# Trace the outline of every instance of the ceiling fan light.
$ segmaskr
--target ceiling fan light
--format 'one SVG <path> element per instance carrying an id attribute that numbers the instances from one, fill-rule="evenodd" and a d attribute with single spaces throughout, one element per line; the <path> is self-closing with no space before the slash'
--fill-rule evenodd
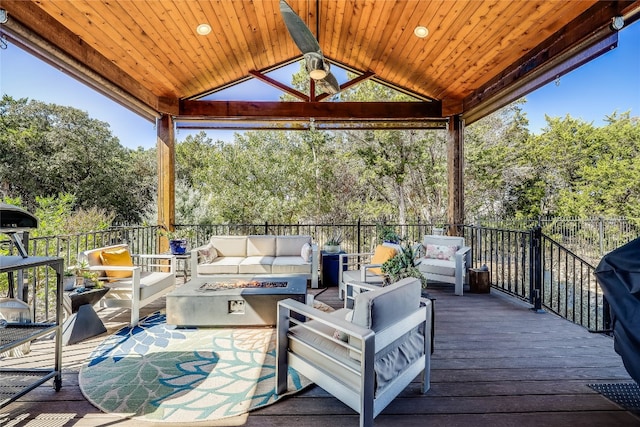
<path id="1" fill-rule="evenodd" d="M 425 38 L 429 34 L 429 30 L 426 27 L 422 26 L 416 26 L 414 30 L 414 35 L 418 37 L 419 38 Z"/>
<path id="2" fill-rule="evenodd" d="M 317 80 L 323 79 L 327 76 L 327 72 L 323 69 L 314 69 L 309 72 L 309 75 L 312 79 Z"/>
<path id="3" fill-rule="evenodd" d="M 211 31 L 211 27 L 209 24 L 203 23 L 204 24 L 199 24 L 196 29 L 196 32 L 200 35 L 208 35 Z"/>

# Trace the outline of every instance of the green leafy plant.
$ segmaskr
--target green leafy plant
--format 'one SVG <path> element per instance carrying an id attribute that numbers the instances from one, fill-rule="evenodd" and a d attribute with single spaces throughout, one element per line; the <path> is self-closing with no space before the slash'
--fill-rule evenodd
<path id="1" fill-rule="evenodd" d="M 179 229 L 172 231 L 170 231 L 164 228 L 160 228 L 157 232 L 158 235 L 165 237 L 169 240 L 187 239 L 191 238 L 195 236 L 195 231 L 192 229 Z"/>
<path id="2" fill-rule="evenodd" d="M 396 243 L 396 244 L 400 243 L 403 239 L 400 235 L 396 233 L 395 229 L 391 226 L 384 224 L 377 226 L 377 232 L 380 243 L 385 242 Z"/>
<path id="3" fill-rule="evenodd" d="M 392 283 L 396 282 L 404 278 L 411 277 L 420 279 L 422 289 L 427 287 L 427 281 L 423 274 L 419 270 L 415 262 L 416 256 L 416 251 L 407 241 L 401 248 L 400 252 L 393 257 L 382 264 L 381 269 L 384 274 L 388 275 Z"/>
<path id="4" fill-rule="evenodd" d="M 342 242 L 343 238 L 343 237 L 341 232 L 335 232 L 335 230 L 332 236 L 332 237 L 328 239 L 325 243 L 325 245 L 332 246 L 340 246 Z"/>

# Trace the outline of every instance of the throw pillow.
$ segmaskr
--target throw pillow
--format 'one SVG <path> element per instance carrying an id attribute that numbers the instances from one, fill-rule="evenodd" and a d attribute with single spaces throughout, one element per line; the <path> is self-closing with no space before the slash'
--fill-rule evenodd
<path id="1" fill-rule="evenodd" d="M 395 248 L 383 245 L 378 245 L 375 250 L 374 254 L 371 259 L 371 264 L 382 264 L 395 256 L 397 252 Z M 374 274 L 381 275 L 382 273 L 381 268 L 377 267 L 375 268 L 370 268 L 369 271 Z"/>
<path id="2" fill-rule="evenodd" d="M 427 244 L 425 250 L 425 258 L 445 260 L 449 260 L 451 261 L 455 260 L 455 253 L 459 250 L 458 246 L 449 246 L 439 245 Z"/>
<path id="3" fill-rule="evenodd" d="M 304 243 L 301 249 L 301 256 L 305 262 L 311 262 L 312 256 L 312 248 L 310 244 L 308 243 Z"/>
<path id="4" fill-rule="evenodd" d="M 101 263 L 105 266 L 109 265 L 114 266 L 133 266 L 132 259 L 128 248 L 119 248 L 117 249 L 110 249 L 102 251 L 100 254 Z M 132 276 L 132 271 L 123 271 L 105 270 L 105 274 L 110 278 L 127 278 Z"/>
<path id="5" fill-rule="evenodd" d="M 213 261 L 218 255 L 216 249 L 212 243 L 210 243 L 205 246 L 201 248 L 198 250 L 198 254 L 203 257 L 205 262 L 209 263 Z"/>

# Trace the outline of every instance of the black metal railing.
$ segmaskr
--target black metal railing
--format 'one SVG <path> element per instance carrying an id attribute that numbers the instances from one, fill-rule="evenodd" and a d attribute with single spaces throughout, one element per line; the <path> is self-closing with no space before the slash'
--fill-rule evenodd
<path id="1" fill-rule="evenodd" d="M 547 310 L 588 329 L 592 331 L 609 330 L 608 305 L 594 275 L 595 267 L 548 236 L 544 235 L 539 226 L 529 230 L 511 230 L 473 226 L 465 226 L 464 234 L 472 249 L 472 257 L 475 268 L 485 264 L 490 269 L 492 286 L 530 303 L 533 310 Z"/>
<path id="2" fill-rule="evenodd" d="M 590 330 L 599 331 L 609 329 L 608 306 L 595 279 L 593 266 L 550 237 L 543 234 L 540 227 L 524 230 L 470 226 L 458 226 L 472 250 L 472 267 L 478 268 L 485 264 L 491 272 L 491 283 L 493 287 L 529 303 L 533 309 L 551 311 Z M 342 249 L 347 252 L 365 252 L 374 250 L 383 228 L 391 229 L 411 242 L 420 242 L 425 234 L 431 234 L 434 224 L 365 223 L 358 220 L 352 223 L 338 224 L 265 224 L 176 225 L 176 230 L 182 230 L 191 236 L 190 245 L 196 247 L 206 243 L 212 235 L 237 235 L 260 234 L 291 235 L 311 235 L 314 241 L 321 246 L 335 234 L 342 235 Z M 30 255 L 59 256 L 65 258 L 65 265 L 74 264 L 77 253 L 93 248 L 126 242 L 134 253 L 158 253 L 158 226 L 134 227 L 127 226 L 89 233 L 33 238 L 29 239 L 27 250 Z M 48 307 L 53 295 L 49 283 L 54 281 L 49 272 L 36 270 L 24 273 L 24 282 L 29 284 L 32 305 L 43 304 Z M 14 252 L 11 241 L 0 242 L 0 248 L 5 254 Z M 0 291 L 4 285 L 0 281 Z"/>
<path id="3" fill-rule="evenodd" d="M 125 227 L 114 227 L 104 230 L 66 235 L 31 237 L 26 240 L 25 248 L 29 256 L 62 257 L 65 261 L 65 268 L 76 263 L 77 254 L 83 251 L 113 244 L 128 243 L 133 253 L 157 253 L 157 226 L 127 226 Z M 22 295 L 14 295 L 30 304 L 33 321 L 48 321 L 55 318 L 54 306 L 56 287 L 56 275 L 51 269 L 44 267 L 23 269 L 16 277 L 14 292 L 22 288 Z M 11 239 L 0 241 L 0 255 L 17 255 L 17 250 Z M 9 287 L 8 278 L 4 275 L 0 279 L 0 295 L 7 295 Z"/>

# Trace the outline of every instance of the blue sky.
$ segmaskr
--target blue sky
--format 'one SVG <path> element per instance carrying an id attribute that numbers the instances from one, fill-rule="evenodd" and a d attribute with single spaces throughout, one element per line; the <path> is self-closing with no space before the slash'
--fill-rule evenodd
<path id="1" fill-rule="evenodd" d="M 524 107 L 532 132 L 537 133 L 545 126 L 545 114 L 554 117 L 563 117 L 568 114 L 599 126 L 603 125 L 603 119 L 615 111 L 620 112 L 631 111 L 632 116 L 640 116 L 640 23 L 620 30 L 618 47 L 562 77 L 557 85 L 555 81 L 526 96 L 527 102 Z M 74 107 L 88 112 L 90 117 L 109 123 L 112 132 L 124 146 L 131 148 L 149 148 L 154 146 L 156 141 L 156 125 L 144 119 L 13 45 L 9 44 L 8 49 L 0 50 L 0 91 L 15 98 L 27 98 Z M 276 100 L 281 92 L 263 83 L 255 81 L 249 85 L 243 84 L 235 87 L 241 91 L 226 94 L 222 99 Z M 209 136 L 214 139 L 229 140 L 234 132 L 208 131 Z M 178 130 L 177 139 L 182 140 L 191 132 Z M 260 99 L 256 99 L 256 94 L 260 94 Z"/>

